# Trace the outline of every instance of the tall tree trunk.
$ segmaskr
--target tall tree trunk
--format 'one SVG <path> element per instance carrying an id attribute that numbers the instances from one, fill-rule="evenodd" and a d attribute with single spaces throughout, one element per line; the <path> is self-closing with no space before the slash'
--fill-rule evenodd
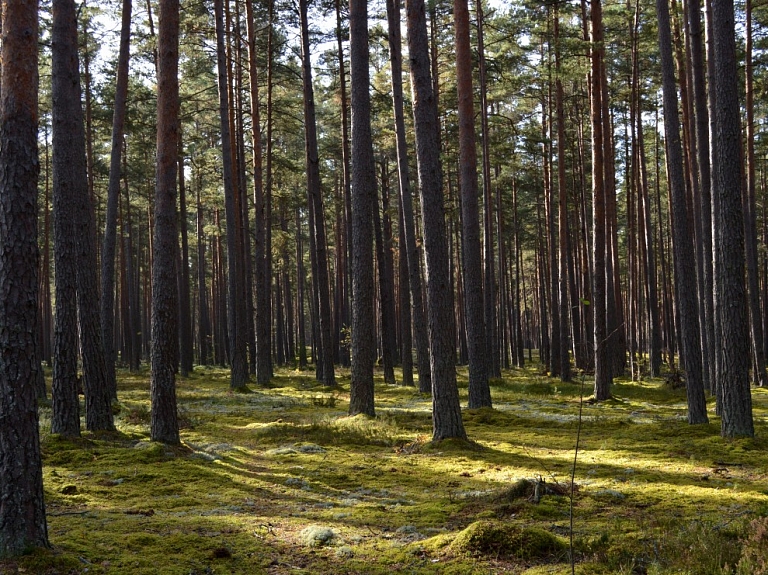
<path id="1" fill-rule="evenodd" d="M 0 373 L 0 481 L 0 558 L 24 554 L 34 547 L 48 547 L 35 383 L 40 364 L 35 345 L 38 278 L 37 211 L 37 188 L 39 168 L 37 145 L 38 104 L 38 10 L 37 3 L 8 0 L 3 3 L 2 18 L 3 41 L 0 50 L 2 95 L 0 101 L 0 234 L 3 240 L 0 250 L 0 354 L 4 359 Z"/>
<path id="2" fill-rule="evenodd" d="M 593 197 L 593 257 L 592 306 L 594 322 L 595 383 L 594 396 L 597 401 L 608 399 L 611 395 L 610 390 L 612 382 L 611 367 L 609 363 L 606 316 L 606 306 L 607 290 L 613 287 L 608 285 L 606 274 L 607 231 L 606 227 L 604 171 L 604 145 L 603 136 L 601 75 L 602 71 L 603 41 L 602 8 L 600 0 L 593 0 L 591 11 L 592 39 L 591 70 L 591 98 Z"/>
<path id="3" fill-rule="evenodd" d="M 722 388 L 722 409 L 721 432 L 724 437 L 754 436 L 751 395 L 749 383 L 749 349 L 747 303 L 745 289 L 744 223 L 741 200 L 741 139 L 734 23 L 733 0 L 711 0 L 715 75 L 713 81 L 717 113 L 715 120 L 716 175 L 717 180 L 715 208 L 716 264 L 716 285 L 715 296 L 720 317 L 722 339 L 718 341 L 720 358 L 717 379 Z"/>
<path id="4" fill-rule="evenodd" d="M 668 0 L 657 0 L 657 15 L 659 23 L 659 38 L 662 72 L 662 80 L 664 111 L 664 126 L 673 228 L 675 282 L 676 292 L 680 307 L 681 330 L 686 373 L 686 386 L 688 398 L 688 423 L 695 424 L 708 422 L 702 377 L 700 336 L 696 300 L 696 276 L 692 235 L 686 203 L 682 151 L 680 139 L 677 94 L 675 83 Z"/>
<path id="5" fill-rule="evenodd" d="M 323 382 L 326 387 L 336 386 L 332 353 L 331 320 L 331 313 L 323 204 L 321 194 L 314 97 L 311 69 L 309 31 L 307 12 L 307 0 L 300 0 L 300 10 L 302 41 L 302 62 L 304 98 L 305 136 L 305 149 L 307 165 L 307 179 L 310 207 L 314 214 L 314 224 L 310 227 L 314 238 L 314 250 L 316 254 L 317 290 L 319 313 L 319 325 Z M 372 281 L 372 270 L 369 276 L 361 281 Z M 368 368 L 361 365 L 361 375 Z M 369 330 L 372 322 L 367 324 L 365 330 Z M 372 362 L 371 364 L 371 383 L 372 381 Z M 372 407 L 372 392 L 370 403 Z M 371 308 L 371 320 L 373 313 Z"/>
<path id="6" fill-rule="evenodd" d="M 755 190 L 756 186 L 755 154 L 754 145 L 755 134 L 754 121 L 754 86 L 752 58 L 752 0 L 746 0 L 746 63 L 745 67 L 746 85 L 746 184 L 743 196 L 746 266 L 747 270 L 749 317 L 755 373 L 755 381 L 762 387 L 768 386 L 764 351 L 763 332 L 758 269 Z"/>
<path id="7" fill-rule="evenodd" d="M 442 178 L 438 142 L 438 120 L 431 80 L 424 0 L 407 0 L 406 9 L 417 161 L 424 231 L 427 307 L 433 406 L 433 439 L 465 438 L 466 434 L 461 415 L 456 377 L 453 338 L 453 292 L 448 288 L 451 282 L 442 189 Z"/>
<path id="8" fill-rule="evenodd" d="M 150 395 L 152 404 L 150 436 L 152 440 L 170 444 L 180 444 L 176 402 L 175 369 L 174 357 L 178 346 L 178 313 L 175 250 L 178 240 L 176 209 L 176 195 L 179 133 L 179 91 L 178 74 L 179 0 L 159 0 L 157 116 L 157 157 L 152 275 L 152 318 Z"/>
<path id="9" fill-rule="evenodd" d="M 347 91 L 346 69 L 345 65 L 342 32 L 342 16 L 340 0 L 335 0 L 336 30 L 337 50 L 339 73 L 339 82 L 341 125 L 341 140 L 343 187 L 344 234 L 346 241 L 345 268 L 337 272 L 346 276 L 343 283 L 347 288 L 346 293 L 342 294 L 343 298 L 342 320 L 345 325 L 351 325 L 351 296 L 352 272 L 351 263 L 353 258 L 352 251 L 352 228 L 350 172 L 349 125 L 349 105 Z M 343 353 L 345 364 L 349 364 L 349 356 L 351 352 L 348 342 Z"/>
<path id="10" fill-rule="evenodd" d="M 243 389 L 247 382 L 247 367 L 245 351 L 245 331 L 243 322 L 244 316 L 241 312 L 243 300 L 242 296 L 243 290 L 241 238 L 239 232 L 239 208 L 234 181 L 233 152 L 229 116 L 230 103 L 228 91 L 229 79 L 226 61 L 223 0 L 215 0 L 218 73 L 219 108 L 221 130 L 227 239 L 227 291 L 228 329 L 231 371 L 230 385 L 232 389 Z"/>
<path id="11" fill-rule="evenodd" d="M 74 2 L 62 1 L 56 3 L 54 11 L 54 28 L 52 49 L 53 107 L 54 193 L 58 192 L 60 223 L 74 234 L 61 248 L 73 249 L 71 263 L 75 269 L 66 271 L 57 264 L 56 271 L 68 276 L 71 272 L 75 278 L 75 291 L 82 355 L 84 384 L 86 399 L 86 425 L 89 430 L 114 430 L 111 410 L 109 390 L 107 386 L 99 317 L 94 216 L 88 191 L 83 113 L 81 106 L 77 48 L 77 23 Z M 79 432 L 79 419 L 75 423 L 73 406 L 66 408 L 71 417 L 66 433 Z M 65 211 L 61 209 L 63 201 L 69 204 Z M 65 395 L 72 401 L 72 389 Z M 77 326 L 73 325 L 67 329 L 78 330 Z M 76 348 L 70 352 L 76 358 Z M 68 306 L 75 305 L 74 301 L 64 305 Z M 73 401 L 77 401 L 76 389 Z"/>
<path id="12" fill-rule="evenodd" d="M 105 229 L 102 246 L 101 263 L 101 314 L 102 336 L 104 347 L 107 383 L 113 400 L 117 398 L 115 367 L 116 356 L 114 346 L 114 307 L 115 259 L 118 209 L 120 194 L 122 149 L 127 97 L 129 67 L 132 0 L 123 0 L 120 41 L 113 113 L 109 179 L 107 201 Z"/>
<path id="13" fill-rule="evenodd" d="M 488 118 L 487 83 L 487 70 L 484 49 L 484 34 L 483 29 L 484 23 L 483 4 L 482 0 L 476 0 L 478 66 L 479 70 L 480 106 L 482 153 L 484 236 L 483 242 L 484 254 L 483 284 L 484 298 L 485 346 L 487 358 L 487 377 L 501 378 L 499 354 L 499 338 L 496 309 L 495 269 L 494 252 L 494 224 L 491 182 L 490 141 Z"/>
<path id="14" fill-rule="evenodd" d="M 553 315 L 559 314 L 559 342 L 560 360 L 559 373 L 561 381 L 570 381 L 571 373 L 568 349 L 569 317 L 568 308 L 569 304 L 568 295 L 568 261 L 570 257 L 568 241 L 568 225 L 565 157 L 565 117 L 563 104 L 564 94 L 561 78 L 561 59 L 560 50 L 559 15 L 557 5 L 554 7 L 554 28 L 556 83 L 557 146 L 558 152 L 558 200 L 559 222 L 558 237 L 559 249 L 557 282 L 558 292 L 559 308 L 552 310 Z"/>
<path id="15" fill-rule="evenodd" d="M 397 145 L 398 170 L 400 202 L 402 213 L 405 243 L 401 248 L 401 256 L 407 260 L 408 282 L 411 297 L 413 329 L 416 346 L 420 393 L 431 393 L 431 381 L 429 355 L 429 345 L 422 291 L 421 268 L 419 264 L 419 251 L 417 247 L 410 182 L 404 112 L 403 108 L 402 67 L 399 2 L 395 0 L 387 0 L 387 8 L 393 99 Z"/>
<path id="16" fill-rule="evenodd" d="M 252 0 L 246 0 L 246 14 L 248 31 L 249 61 L 249 81 L 252 121 L 253 170 L 255 219 L 254 264 L 255 297 L 256 301 L 255 312 L 256 347 L 256 382 L 261 385 L 268 383 L 271 377 L 271 372 L 268 305 L 269 279 L 266 273 L 266 256 L 265 252 L 266 234 L 266 219 L 263 182 L 263 168 L 260 109 L 258 94 L 257 57 L 256 48 L 256 32 Z"/>
<path id="17" fill-rule="evenodd" d="M 375 356 L 375 343 L 373 336 L 374 315 L 372 211 L 377 193 L 370 118 L 368 23 L 367 0 L 350 0 L 350 61 L 352 150 L 351 175 L 352 215 L 352 324 L 351 342 L 352 354 L 349 414 L 353 415 L 361 413 L 371 416 L 375 415 L 374 404 L 373 367 Z"/>
<path id="18" fill-rule="evenodd" d="M 472 78 L 472 62 L 468 5 L 467 0 L 454 0 L 454 21 L 456 41 L 456 67 L 458 102 L 460 170 L 462 224 L 463 270 L 465 306 L 469 360 L 469 408 L 488 407 L 492 406 L 487 370 L 487 357 L 483 295 L 478 204 L 477 169 Z"/>

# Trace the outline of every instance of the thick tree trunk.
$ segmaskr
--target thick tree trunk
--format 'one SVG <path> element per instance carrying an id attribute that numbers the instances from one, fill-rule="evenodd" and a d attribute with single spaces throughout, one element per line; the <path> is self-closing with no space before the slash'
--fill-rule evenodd
<path id="1" fill-rule="evenodd" d="M 38 285 L 37 204 L 39 166 L 37 144 L 38 106 L 38 12 L 37 3 L 8 0 L 2 4 L 2 96 L 0 100 L 0 236 L 3 240 L 0 250 L 0 354 L 4 359 L 0 375 L 0 476 L 0 558 L 25 554 L 32 547 L 48 547 L 35 383 L 40 366 L 35 345 Z"/>
<path id="2" fill-rule="evenodd" d="M 353 415 L 361 413 L 371 416 L 375 415 L 374 404 L 373 367 L 375 356 L 375 341 L 373 337 L 374 311 L 372 210 L 377 196 L 370 118 L 368 23 L 367 0 L 350 0 L 350 50 L 352 154 L 351 190 L 352 198 L 352 317 L 351 344 L 352 352 L 349 414 Z"/>
<path id="3" fill-rule="evenodd" d="M 180 444 L 176 402 L 175 365 L 174 360 L 178 346 L 178 313 L 175 248 L 178 243 L 176 204 L 179 127 L 178 42 L 179 38 L 179 0 L 160 0 L 159 9 L 157 115 L 157 157 L 152 274 L 151 378 L 150 389 L 152 407 L 150 436 L 152 440 L 170 444 Z"/>
<path id="4" fill-rule="evenodd" d="M 453 293 L 449 288 L 451 282 L 442 189 L 442 178 L 438 142 L 438 122 L 430 74 L 430 65 L 426 26 L 425 8 L 423 0 L 407 0 L 406 9 L 416 147 L 424 232 L 428 327 L 432 383 L 433 411 L 433 439 L 465 438 L 466 434 L 461 415 L 456 379 L 453 337 Z"/>
<path id="5" fill-rule="evenodd" d="M 472 80 L 472 62 L 468 5 L 467 0 L 454 0 L 454 21 L 456 40 L 456 66 L 458 101 L 461 204 L 462 218 L 463 277 L 469 360 L 469 408 L 488 407 L 492 405 L 487 370 L 488 365 L 483 298 L 483 283 L 478 206 L 477 161 L 474 121 L 474 110 Z"/>
<path id="6" fill-rule="evenodd" d="M 755 141 L 754 110 L 754 86 L 752 56 L 752 0 L 746 0 L 746 61 L 745 70 L 746 82 L 746 183 L 743 199 L 746 266 L 747 271 L 750 330 L 752 337 L 752 352 L 754 360 L 755 380 L 759 386 L 764 387 L 768 384 L 765 361 L 764 348 L 758 265 L 756 223 L 756 203 L 755 199 L 756 179 L 754 139 Z"/>
<path id="7" fill-rule="evenodd" d="M 741 138 L 734 22 L 733 0 L 711 0 L 715 72 L 714 85 L 717 114 L 715 121 L 716 174 L 717 180 L 715 208 L 716 264 L 716 284 L 715 297 L 720 317 L 722 339 L 718 341 L 720 360 L 717 379 L 722 388 L 722 409 L 721 432 L 724 437 L 754 436 L 751 395 L 749 381 L 749 360 L 748 317 L 745 287 L 744 223 L 741 200 Z"/>
<path id="8" fill-rule="evenodd" d="M 81 106 L 77 48 L 77 22 L 74 1 L 58 1 L 54 6 L 54 30 L 52 34 L 54 193 L 58 208 L 57 223 L 75 236 L 63 239 L 56 228 L 57 239 L 63 240 L 58 254 L 73 266 L 68 269 L 56 264 L 56 273 L 64 275 L 64 292 L 57 292 L 57 309 L 59 303 L 68 308 L 76 305 L 82 354 L 84 387 L 86 398 L 86 425 L 89 430 L 114 430 L 105 370 L 98 301 L 95 224 L 88 191 L 83 113 Z M 76 366 L 71 363 L 76 356 L 76 345 L 70 352 L 59 348 L 66 356 L 67 375 L 57 383 L 57 389 L 65 390 L 66 403 L 77 400 L 77 389 L 71 390 L 72 378 L 76 378 Z M 67 424 L 63 425 L 61 433 L 79 435 L 79 419 L 75 420 L 78 408 L 67 404 Z M 62 302 L 60 293 L 68 293 L 70 273 L 75 278 L 74 297 L 72 302 Z M 59 324 L 63 330 L 77 332 L 78 326 L 74 324 L 70 327 Z M 57 429 L 62 421 L 54 414 Z M 66 340 L 77 338 L 68 333 Z M 70 310 L 65 312 L 67 317 L 72 317 Z M 65 253 L 71 248 L 71 256 Z"/>

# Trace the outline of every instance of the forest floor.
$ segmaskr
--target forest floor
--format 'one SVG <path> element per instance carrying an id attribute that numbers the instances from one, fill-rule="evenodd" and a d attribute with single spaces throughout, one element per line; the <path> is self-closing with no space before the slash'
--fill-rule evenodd
<path id="1" fill-rule="evenodd" d="M 50 434 L 50 406 L 40 408 L 44 478 L 51 550 L 38 550 L 13 562 L 0 562 L 0 573 L 81 574 L 201 574 L 484 573 L 570 574 L 571 476 L 580 417 L 581 383 L 562 383 L 544 376 L 533 368 L 507 372 L 491 386 L 495 409 L 463 410 L 470 444 L 453 441 L 431 444 L 431 399 L 408 387 L 385 385 L 377 373 L 375 419 L 347 416 L 349 372 L 339 371 L 340 389 L 329 392 L 316 385 L 313 372 L 279 370 L 269 389 L 252 386 L 250 393 L 231 393 L 226 370 L 197 367 L 193 376 L 177 380 L 182 447 L 172 448 L 149 441 L 149 373 L 120 372 L 116 434 L 84 433 L 80 440 L 66 440 Z M 723 440 L 710 398 L 710 425 L 689 426 L 685 418 L 685 392 L 654 380 L 639 382 L 620 381 L 613 387 L 614 400 L 595 405 L 584 401 L 573 491 L 573 550 L 577 573 L 768 573 L 768 389 L 753 389 L 756 439 Z M 466 370 L 458 372 L 462 401 L 466 403 Z M 584 381 L 585 401 L 591 392 L 591 381 Z"/>

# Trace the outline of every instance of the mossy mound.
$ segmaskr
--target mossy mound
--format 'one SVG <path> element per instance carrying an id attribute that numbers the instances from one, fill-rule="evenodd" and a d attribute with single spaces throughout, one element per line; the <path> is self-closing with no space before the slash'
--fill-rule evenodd
<path id="1" fill-rule="evenodd" d="M 458 534 L 450 545 L 450 550 L 457 554 L 467 554 L 475 556 L 487 556 L 503 558 L 512 558 L 526 561 L 550 558 L 566 552 L 566 546 L 554 535 L 539 528 L 522 528 L 513 524 L 487 520 L 481 520 L 473 523 Z"/>

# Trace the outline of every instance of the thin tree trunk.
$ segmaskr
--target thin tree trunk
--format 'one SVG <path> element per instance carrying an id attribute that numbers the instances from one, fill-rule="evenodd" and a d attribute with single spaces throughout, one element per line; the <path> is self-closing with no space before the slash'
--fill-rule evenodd
<path id="1" fill-rule="evenodd" d="M 307 16 L 307 0 L 300 0 L 300 11 L 302 38 L 302 61 L 304 96 L 305 136 L 305 147 L 307 166 L 307 181 L 310 206 L 314 213 L 314 222 L 311 228 L 314 238 L 314 249 L 316 253 L 317 289 L 319 312 L 319 325 L 323 382 L 326 387 L 336 386 L 332 353 L 331 316 L 325 229 L 323 206 L 321 194 L 314 97 L 314 92 L 312 84 L 311 65 L 309 49 L 309 30 Z M 364 328 L 370 332 L 371 321 Z M 372 280 L 372 271 L 365 281 Z M 371 360 L 371 392 L 372 388 L 372 358 Z M 362 372 L 367 372 L 367 368 L 361 365 Z M 370 403 L 372 407 L 372 392 Z"/>
<path id="2" fill-rule="evenodd" d="M 416 238 L 410 182 L 404 111 L 403 112 L 402 64 L 399 3 L 395 0 L 387 0 L 387 10 L 389 29 L 390 62 L 392 69 L 393 104 L 395 115 L 400 203 L 402 212 L 405 243 L 401 248 L 401 256 L 407 260 L 408 280 L 412 306 L 413 333 L 415 338 L 420 393 L 431 393 L 431 381 L 429 355 L 429 344 L 422 292 L 421 269 Z"/>
<path id="3" fill-rule="evenodd" d="M 129 51 L 131 27 L 132 0 L 123 0 L 120 41 L 113 113 L 110 165 L 105 228 L 102 246 L 101 263 L 101 314 L 102 336 L 104 346 L 107 383 L 112 399 L 117 399 L 115 367 L 116 356 L 114 346 L 114 296 L 117 214 L 120 195 L 122 149 L 123 145 L 123 132 L 126 110 L 130 49 Z"/>

